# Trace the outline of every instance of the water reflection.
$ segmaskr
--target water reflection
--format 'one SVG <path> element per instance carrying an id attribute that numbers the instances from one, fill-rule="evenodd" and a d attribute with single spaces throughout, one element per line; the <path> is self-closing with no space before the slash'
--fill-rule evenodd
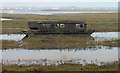
<path id="1" fill-rule="evenodd" d="M 14 20 L 13 19 L 1 18 L 0 17 L 0 21 L 10 20 Z"/>
<path id="2" fill-rule="evenodd" d="M 96 41 L 100 41 L 107 40 L 105 41 L 110 40 L 118 40 L 119 39 L 118 36 L 119 32 L 95 32 L 91 35 L 94 39 L 95 38 Z M 22 40 L 25 36 L 25 34 L 8 34 L 10 35 L 6 34 L 0 34 L 0 40 L 16 40 L 14 41 Z M 83 37 L 87 37 L 83 35 L 77 35 L 79 34 L 75 35 L 72 35 L 72 37 L 78 37 L 82 36 Z M 51 35 L 49 36 L 48 37 L 52 36 L 51 37 L 53 38 L 57 36 L 53 36 Z M 58 36 L 60 36 L 59 34 Z M 40 35 L 39 37 L 41 37 Z M 69 36 L 69 35 L 68 34 L 68 36 Z M 3 38 L 2 39 L 2 37 L 3 37 Z M 19 38 L 19 39 L 18 40 L 18 38 Z M 51 39 L 51 38 L 50 38 L 50 39 Z"/>
<path id="3" fill-rule="evenodd" d="M 82 65 L 84 61 L 87 63 L 91 63 L 100 64 L 102 62 L 106 63 L 111 62 L 118 61 L 118 48 L 116 47 L 100 46 L 95 47 L 97 48 L 91 48 L 93 49 L 86 48 L 86 50 L 71 49 L 69 50 L 70 49 L 54 50 L 56 49 L 52 50 L 32 50 L 20 49 L 22 48 L 18 49 L 13 49 L 3 50 L 2 54 L 3 56 L 3 60 L 5 64 L 9 63 L 13 64 L 11 63 L 15 64 L 13 63 L 18 63 L 19 59 L 21 62 L 21 63 L 30 62 L 30 64 L 33 64 L 37 62 L 40 62 L 40 64 L 44 61 L 42 60 L 46 61 L 45 60 L 50 64 L 54 64 L 61 61 L 64 63 L 82 63 Z M 112 49 L 109 49 L 110 48 Z"/>
<path id="4" fill-rule="evenodd" d="M 59 48 L 57 49 L 70 48 L 89 48 L 96 47 L 98 45 L 103 45 L 108 46 L 106 45 L 113 46 L 117 46 L 115 47 L 119 46 L 117 44 L 119 39 L 118 36 L 118 32 L 97 32 L 93 33 L 91 36 L 85 35 L 77 35 L 79 34 L 75 35 L 76 34 L 72 35 L 32 35 L 29 37 L 25 38 L 25 33 L 24 35 L 16 34 L 9 34 L 11 35 L 4 34 L 0 35 L 1 38 L 0 39 L 4 45 L 3 44 L 3 49 L 14 48 L 21 48 L 36 49 L 47 49 L 45 48 L 54 49 L 52 48 L 56 49 Z M 110 41 L 106 43 L 106 42 L 103 41 Z M 15 44 L 13 45 L 11 47 L 11 44 Z M 112 41 L 115 40 L 117 41 Z"/>
<path id="5" fill-rule="evenodd" d="M 69 63 L 82 64 L 82 65 L 94 63 L 94 64 L 101 65 L 104 63 L 108 63 L 116 61 L 118 61 L 118 47 L 114 47 L 99 45 L 101 44 L 95 43 L 100 41 L 100 43 L 106 41 L 118 40 L 118 32 L 96 32 L 91 35 L 92 36 L 78 35 L 32 35 L 29 37 L 24 39 L 25 35 L 15 34 L 9 34 L 11 35 L 4 34 L 0 35 L 0 37 L 4 37 L 0 39 L 1 40 L 2 40 L 5 42 L 3 46 L 4 49 L 4 47 L 8 50 L 0 50 L 3 56 L 2 62 L 6 65 L 9 64 L 16 64 L 20 65 L 23 64 L 28 65 L 32 64 L 49 65 L 58 65 L 64 63 Z M 28 49 L 33 49 L 31 50 L 26 50 Z M 10 41 L 11 40 L 16 40 L 14 41 Z M 109 42 L 112 44 L 114 43 Z M 10 40 L 9 41 L 5 41 L 8 40 Z M 11 44 L 12 42 L 12 46 Z M 17 43 L 19 44 L 16 44 Z M 9 49 L 10 48 L 12 49 Z"/>
<path id="6" fill-rule="evenodd" d="M 119 32 L 96 32 L 91 35 L 91 36 L 95 38 L 95 41 L 105 41 L 118 40 L 119 39 L 118 36 Z"/>
<path id="7" fill-rule="evenodd" d="M 20 35 L 22 34 L 0 34 L 0 40 L 13 40 L 17 41 L 22 40 L 25 36 L 25 34 Z"/>

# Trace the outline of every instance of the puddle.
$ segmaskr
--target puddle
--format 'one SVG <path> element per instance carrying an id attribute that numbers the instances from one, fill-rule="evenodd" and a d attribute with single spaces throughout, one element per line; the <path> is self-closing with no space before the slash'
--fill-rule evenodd
<path id="1" fill-rule="evenodd" d="M 0 34 L 0 40 L 13 40 L 17 41 L 22 40 L 25 36 L 25 34 L 20 35 L 22 34 Z"/>
<path id="2" fill-rule="evenodd" d="M 3 59 L 3 63 L 6 64 L 41 64 L 43 65 L 46 61 L 48 65 L 53 64 L 58 64 L 59 61 L 59 64 L 62 60 L 62 63 L 68 63 L 83 64 L 83 65 L 88 64 L 94 63 L 95 64 L 100 65 L 101 62 L 108 63 L 115 62 L 113 61 L 118 61 L 118 47 L 114 47 L 102 46 L 96 46 L 96 48 L 86 48 L 86 50 L 73 49 L 69 49 L 55 50 L 56 49 L 52 50 L 30 50 L 24 49 L 18 48 L 20 49 L 14 49 L 2 50 Z"/>
<path id="3" fill-rule="evenodd" d="M 105 41 L 118 40 L 119 39 L 118 36 L 119 32 L 95 32 L 91 35 L 94 39 L 95 37 L 95 41 Z"/>
<path id="4" fill-rule="evenodd" d="M 0 21 L 10 20 L 14 20 L 13 19 L 1 18 L 0 17 Z"/>

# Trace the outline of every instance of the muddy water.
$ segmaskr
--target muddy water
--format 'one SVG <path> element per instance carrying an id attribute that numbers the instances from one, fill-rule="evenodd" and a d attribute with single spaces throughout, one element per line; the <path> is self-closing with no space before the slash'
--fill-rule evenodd
<path id="1" fill-rule="evenodd" d="M 28 65 L 33 64 L 38 64 L 45 65 L 45 62 L 48 65 L 54 64 L 58 65 L 62 63 L 73 63 L 80 64 L 84 65 L 88 63 L 94 63 L 98 65 L 102 65 L 99 63 L 103 62 L 106 63 L 110 63 L 116 61 L 118 61 L 118 47 L 114 47 L 99 45 L 96 44 L 94 48 L 89 48 L 91 47 L 86 48 L 82 47 L 74 48 L 67 48 L 61 49 L 62 48 L 57 49 L 53 48 L 54 49 L 47 49 L 49 48 L 43 49 L 37 48 L 33 50 L 26 50 L 30 47 L 29 46 L 32 47 L 34 46 L 34 43 L 40 46 L 41 46 L 41 43 L 44 48 L 47 45 L 47 47 L 49 47 L 48 45 L 58 44 L 60 46 L 62 47 L 64 45 L 72 45 L 75 47 L 76 45 L 82 45 L 85 46 L 87 46 L 81 43 L 87 43 L 93 41 L 107 41 L 118 40 L 118 32 L 96 32 L 92 34 L 91 37 L 82 37 L 82 38 L 78 36 L 68 36 L 73 38 L 72 39 L 64 36 L 57 36 L 57 38 L 52 38 L 49 36 L 43 37 L 41 36 L 37 37 L 35 36 L 24 39 L 25 40 L 21 42 L 25 42 L 29 43 L 29 44 L 27 48 L 9 48 L 6 50 L 0 50 L 2 55 L 2 61 L 5 65 L 12 64 L 24 64 Z M 0 35 L 1 38 L 1 36 L 4 37 L 0 39 L 1 40 L 10 40 L 21 41 L 25 36 L 26 35 L 14 34 L 9 35 L 3 34 L 5 35 Z M 92 36 L 93 39 L 94 37 L 94 40 L 90 40 Z M 66 38 L 64 40 L 60 40 L 63 39 L 62 37 Z M 63 42 L 64 44 L 61 46 L 61 42 L 62 44 Z M 52 39 L 56 39 L 54 41 Z M 30 44 L 30 42 L 31 42 L 33 43 Z M 72 44 L 76 43 L 74 44 L 77 44 L 75 45 Z M 41 40 L 42 42 L 42 43 L 40 42 Z M 56 42 L 60 41 L 59 42 L 59 43 Z M 66 43 L 70 43 L 68 44 L 66 44 Z M 68 42 L 73 42 L 71 43 Z M 59 37 L 60 39 L 58 39 Z M 44 44 L 45 46 L 43 46 Z M 42 38 L 39 38 L 40 37 Z M 73 41 L 70 41 L 71 40 Z M 50 41 L 52 42 L 49 42 Z M 38 43 L 35 43 L 36 42 Z M 65 43 L 64 42 L 67 42 Z M 51 44 L 52 43 L 54 44 Z M 39 50 L 36 50 L 37 49 Z"/>
<path id="2" fill-rule="evenodd" d="M 116 47 L 100 46 L 96 46 L 96 48 L 91 48 L 93 49 L 86 48 L 86 50 L 69 49 L 59 50 L 34 50 L 18 49 L 13 49 L 3 50 L 2 54 L 3 56 L 3 61 L 6 62 L 8 61 L 8 65 L 10 62 L 13 63 L 18 62 L 19 58 L 21 61 L 21 63 L 27 61 L 27 60 L 32 61 L 42 61 L 42 59 L 47 59 L 47 60 L 50 64 L 55 63 L 58 61 L 62 60 L 64 62 L 68 62 L 72 61 L 73 63 L 77 62 L 75 63 L 79 62 L 83 64 L 83 63 L 79 61 L 86 61 L 87 63 L 91 63 L 92 60 L 94 64 L 97 64 L 95 63 L 100 64 L 100 62 L 109 63 L 107 62 L 111 63 L 110 62 L 118 61 L 118 48 Z"/>

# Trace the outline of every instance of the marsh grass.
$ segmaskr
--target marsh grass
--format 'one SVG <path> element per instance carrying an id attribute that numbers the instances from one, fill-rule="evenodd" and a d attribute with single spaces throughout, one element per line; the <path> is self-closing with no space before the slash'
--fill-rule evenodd
<path id="1" fill-rule="evenodd" d="M 26 47 L 30 48 L 33 47 L 29 45 L 34 45 L 34 49 L 37 45 L 38 47 L 39 48 L 62 48 L 60 49 L 65 48 L 78 48 L 87 46 L 85 43 L 89 40 L 93 40 L 93 38 L 88 36 L 89 37 L 81 37 L 77 35 L 76 36 L 74 35 L 75 36 L 71 35 L 34 35 L 30 37 L 23 40 L 23 41 L 29 43 L 27 44 L 28 46 Z"/>
<path id="2" fill-rule="evenodd" d="M 18 41 L 6 40 L 2 40 L 2 49 L 17 48 L 32 49 L 67 49 L 71 48 L 82 49 L 91 48 L 95 48 L 97 44 L 98 45 L 106 46 L 115 47 L 119 47 L 119 44 L 118 44 L 120 41 L 120 40 L 103 41 L 95 41 L 94 38 L 90 37 L 91 36 L 87 36 L 83 35 L 85 36 L 77 35 L 32 35 L 29 37 L 25 38 L 22 40 Z"/>
<path id="3" fill-rule="evenodd" d="M 49 15 L 45 15 L 21 14 L 3 14 L 2 17 L 5 18 L 9 18 L 14 20 L 8 21 L 3 21 L 2 28 L 6 28 L 6 29 L 2 29 L 2 34 L 15 34 L 19 33 L 24 29 L 28 29 L 27 22 L 30 21 L 45 21 L 52 20 L 50 21 L 67 20 L 73 20 L 86 21 L 90 24 L 88 24 L 88 29 L 94 28 L 96 30 L 94 31 L 103 32 L 111 32 L 118 31 L 118 17 L 117 19 L 118 14 L 116 13 L 91 13 L 87 14 L 65 14 Z M 66 35 L 43 35 L 37 36 L 39 35 L 35 35 L 24 39 L 24 40 L 19 41 L 15 41 L 9 40 L 11 41 L 6 40 L 2 40 L 2 49 L 17 48 L 32 49 L 53 48 L 51 49 L 56 48 L 60 49 L 67 48 L 78 48 L 80 49 L 86 47 L 94 47 L 97 45 L 101 45 L 108 46 L 108 45 L 112 47 L 118 47 L 118 44 L 117 44 L 119 40 L 115 40 L 100 42 L 94 42 L 93 43 L 94 39 L 90 37 L 84 37 L 86 36 L 80 37 L 79 35 L 75 36 Z M 32 65 L 28 66 L 24 65 L 3 65 L 3 71 L 118 71 L 118 65 L 116 64 L 110 65 L 106 65 L 100 66 L 93 64 L 89 64 L 85 66 L 81 66 L 80 64 L 61 64 L 63 65 L 56 66 L 54 65 L 50 66 Z M 21 41 L 23 45 L 21 46 L 20 47 L 21 43 L 20 43 Z M 8 28 L 14 28 L 12 29 L 7 29 Z M 16 29 L 16 28 L 20 28 L 21 29 Z M 113 42 L 115 43 L 110 43 Z"/>
<path id="4" fill-rule="evenodd" d="M 11 40 L 2 40 L 2 49 L 6 49 L 13 48 L 20 48 L 19 45 L 21 44 L 19 42 Z"/>
<path id="5" fill-rule="evenodd" d="M 10 48 L 23 48 L 28 49 L 26 48 L 31 49 L 39 49 L 46 48 L 57 49 L 57 48 L 61 49 L 65 48 L 63 49 L 68 48 L 80 48 L 80 47 L 82 48 L 87 47 L 91 45 L 92 46 L 96 46 L 93 44 L 94 45 L 90 44 L 85 44 L 88 42 L 94 40 L 92 37 L 88 36 L 74 35 L 30 35 L 32 36 L 23 39 L 23 40 L 18 41 L 14 41 L 10 40 L 12 41 L 8 40 L 10 41 L 6 40 L 2 40 L 3 46 L 2 44 L 3 49 Z M 19 45 L 23 44 L 22 45 L 22 46 Z"/>
<path id="6" fill-rule="evenodd" d="M 48 66 L 36 65 L 28 65 L 30 66 L 22 65 L 3 65 L 2 69 L 3 67 L 3 71 L 118 71 L 118 64 L 111 64 L 99 66 L 94 64 L 88 64 L 84 66 L 83 66 L 80 64 L 74 64 L 64 63 L 66 64 L 57 65 L 59 66 L 53 65 Z"/>
<path id="7" fill-rule="evenodd" d="M 79 14 L 62 14 L 50 15 L 46 15 L 30 14 L 2 14 L 2 17 L 5 18 L 10 18 L 14 20 L 10 21 L 1 21 L 3 22 L 2 24 L 2 28 L 15 28 L 28 29 L 28 27 L 27 22 L 30 21 L 50 21 L 48 20 L 52 21 L 56 21 L 63 20 L 63 21 L 68 20 L 73 20 L 82 21 L 86 21 L 90 24 L 88 24 L 88 29 L 94 28 L 96 30 L 94 31 L 103 32 L 109 32 L 118 31 L 118 14 L 116 13 L 90 13 L 86 14 L 88 13 L 84 14 L 86 13 L 83 13 Z M 3 30 L 3 34 L 6 33 L 6 34 L 9 33 L 20 33 L 18 32 L 22 30 L 19 30 L 15 29 L 7 30 L 9 29 L 5 29 Z"/>
<path id="8" fill-rule="evenodd" d="M 112 47 L 120 47 L 119 42 L 120 44 L 120 40 L 113 40 L 109 41 L 106 41 L 98 42 L 95 44 L 102 45 Z"/>

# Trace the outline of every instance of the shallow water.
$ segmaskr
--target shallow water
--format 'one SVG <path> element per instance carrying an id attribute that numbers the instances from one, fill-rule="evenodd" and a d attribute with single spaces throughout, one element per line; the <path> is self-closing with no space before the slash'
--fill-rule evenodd
<path id="1" fill-rule="evenodd" d="M 4 50 L 2 51 L 3 59 L 4 63 L 7 64 L 8 62 L 8 64 L 12 63 L 10 64 L 14 63 L 13 64 L 17 63 L 20 58 L 21 62 L 22 63 L 27 61 L 32 62 L 34 62 L 30 64 L 34 64 L 39 61 L 42 62 L 43 59 L 47 59 L 47 60 L 49 63 L 50 64 L 56 63 L 58 61 L 62 60 L 62 61 L 67 63 L 67 62 L 69 63 L 71 59 L 72 62 L 70 63 L 77 63 L 79 62 L 83 64 L 83 61 L 86 61 L 87 63 L 91 63 L 91 61 L 93 61 L 92 63 L 98 64 L 99 66 L 100 62 L 109 63 L 116 61 L 118 61 L 118 48 L 116 47 L 100 46 L 96 46 L 96 48 L 86 48 L 86 50 L 70 49 L 54 50 L 34 50 L 20 49 L 22 48 L 16 49 L 12 49 Z"/>
<path id="2" fill-rule="evenodd" d="M 41 11 L 27 10 L 3 10 L 2 13 L 15 14 L 36 14 L 45 15 L 58 14 L 70 14 L 83 13 L 117 13 L 119 11 Z"/>
<path id="3" fill-rule="evenodd" d="M 1 18 L 0 17 L 0 21 L 10 20 L 14 20 L 13 19 Z"/>
<path id="4" fill-rule="evenodd" d="M 118 36 L 118 32 L 95 32 L 92 34 L 91 35 L 95 40 L 96 41 L 105 41 L 118 40 L 119 39 Z M 12 40 L 17 41 L 22 40 L 25 36 L 25 34 L 0 34 L 0 40 Z"/>
<path id="5" fill-rule="evenodd" d="M 22 34 L 0 34 L 0 40 L 12 40 L 17 41 L 22 40 L 25 36 L 25 34 L 20 35 Z"/>
<path id="6" fill-rule="evenodd" d="M 56 64 L 54 65 L 59 65 L 61 60 L 63 64 L 64 63 L 71 63 L 80 64 L 84 65 L 88 63 L 90 64 L 93 63 L 98 65 L 102 65 L 100 63 L 102 62 L 107 63 L 111 63 L 115 61 L 118 61 L 118 47 L 112 47 L 99 45 L 95 45 L 93 49 L 93 47 L 90 48 L 88 45 L 88 48 L 82 48 L 86 46 L 81 47 L 77 48 L 74 47 L 78 45 L 85 45 L 86 43 L 90 43 L 92 41 L 107 41 L 118 40 L 118 32 L 96 32 L 92 34 L 91 33 L 91 37 L 81 37 L 77 35 L 67 36 L 59 36 L 54 35 L 54 36 L 50 35 L 34 35 L 28 38 L 29 39 L 24 39 L 24 41 L 20 41 L 21 40 L 26 36 L 23 34 L 11 34 L 9 35 L 5 34 L 1 34 L 0 37 L 1 37 L 0 40 L 12 40 L 19 41 L 20 44 L 21 42 L 23 46 L 24 45 L 23 43 L 31 44 L 27 46 L 27 48 L 7 48 L 7 50 L 0 50 L 0 53 L 2 57 L 2 60 L 5 65 L 12 64 L 19 64 L 17 65 L 24 64 L 28 65 L 33 64 L 38 64 L 45 65 L 45 64 L 47 61 L 47 65 Z M 34 50 L 27 50 L 28 47 L 34 47 L 30 45 L 37 45 L 37 47 L 41 46 L 42 45 L 50 46 L 54 44 L 61 47 L 64 45 L 60 46 L 61 43 L 63 43 L 67 45 L 73 45 L 74 48 L 70 48 L 60 49 L 62 48 L 54 49 L 56 48 L 51 49 L 47 49 L 47 48 L 42 50 L 41 48 L 37 48 Z M 55 36 L 59 38 L 61 39 L 56 39 Z M 92 36 L 94 39 L 94 40 L 91 38 Z M 43 60 L 47 59 L 44 62 Z M 64 37 L 64 40 L 60 40 L 63 39 Z M 29 43 L 33 42 L 32 43 L 32 44 Z M 80 40 L 75 40 L 78 39 Z M 40 50 L 35 50 L 38 49 Z M 54 45 L 53 47 L 55 47 Z M 75 46 L 74 45 L 75 43 Z"/>
<path id="7" fill-rule="evenodd" d="M 95 32 L 91 35 L 94 39 L 95 37 L 95 41 L 105 41 L 118 40 L 119 38 L 118 39 L 119 32 Z"/>

